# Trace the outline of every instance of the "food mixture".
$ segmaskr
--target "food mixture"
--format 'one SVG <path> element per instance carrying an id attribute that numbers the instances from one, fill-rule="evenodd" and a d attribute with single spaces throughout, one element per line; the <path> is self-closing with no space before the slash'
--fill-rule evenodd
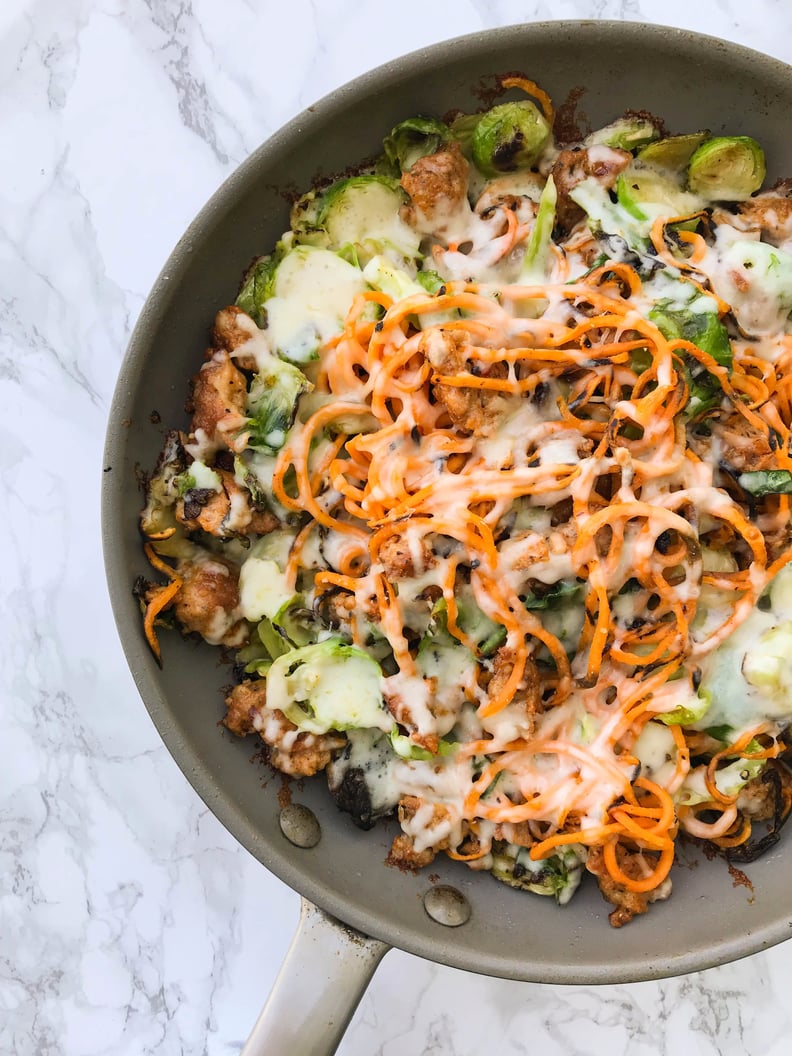
<path id="1" fill-rule="evenodd" d="M 594 875 L 619 927 L 669 893 L 677 840 L 684 833 L 745 862 L 773 844 L 792 804 L 792 780 L 781 758 L 792 713 L 792 533 L 790 529 L 792 394 L 792 182 L 765 189 L 764 151 L 754 139 L 699 130 L 669 136 L 655 118 L 631 113 L 571 144 L 554 139 L 552 102 L 536 84 L 518 76 L 501 79 L 512 98 L 477 114 L 409 118 L 393 129 L 373 170 L 308 191 L 292 208 L 290 230 L 245 275 L 236 304 L 218 312 L 205 360 L 192 381 L 189 431 L 168 433 L 140 521 L 149 560 L 166 582 L 139 584 L 146 636 L 159 660 L 158 628 L 170 624 L 233 652 L 238 682 L 227 692 L 225 725 L 237 735 L 259 734 L 275 769 L 301 778 L 323 772 L 337 805 L 364 829 L 391 815 L 399 821 L 388 861 L 403 868 L 422 869 L 441 852 L 516 888 L 568 902 L 586 872 Z"/>

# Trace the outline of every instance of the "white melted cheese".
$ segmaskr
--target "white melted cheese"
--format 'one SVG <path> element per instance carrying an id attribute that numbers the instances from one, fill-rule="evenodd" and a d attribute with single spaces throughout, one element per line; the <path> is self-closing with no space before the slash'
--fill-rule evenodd
<path id="1" fill-rule="evenodd" d="M 784 330 L 792 305 L 792 254 L 762 242 L 742 240 L 733 240 L 718 253 L 711 251 L 708 255 L 709 275 L 715 289 L 729 304 L 742 329 L 749 334 L 760 336 L 774 334 Z"/>
<path id="2" fill-rule="evenodd" d="M 401 196 L 381 181 L 372 180 L 363 185 L 351 185 L 348 193 L 342 191 L 330 207 L 326 221 L 326 229 L 332 245 L 339 248 L 345 244 L 382 245 L 385 251 L 396 249 L 399 256 L 410 258 L 419 256 L 420 238 L 415 229 L 403 221 L 399 211 Z"/>
<path id="3" fill-rule="evenodd" d="M 716 651 L 702 661 L 703 675 L 699 692 L 711 700 L 709 708 L 696 725 L 700 730 L 725 724 L 737 732 L 754 726 L 765 719 L 786 722 L 792 720 L 792 595 L 792 569 L 787 565 L 777 575 L 769 590 L 770 609 L 764 611 L 757 607 Z"/>
<path id="4" fill-rule="evenodd" d="M 265 302 L 269 339 L 274 349 L 287 359 L 302 363 L 315 357 L 319 347 L 342 330 L 344 319 L 354 297 L 368 287 L 360 271 L 330 251 L 310 246 L 299 246 L 286 255 L 276 271 L 275 296 Z"/>
<path id="5" fill-rule="evenodd" d="M 240 571 L 240 602 L 243 614 L 249 621 L 256 622 L 265 617 L 272 619 L 294 596 L 293 591 L 288 588 L 284 574 L 275 560 L 251 557 L 244 562 Z"/>
<path id="6" fill-rule="evenodd" d="M 194 487 L 200 490 L 207 490 L 217 492 L 221 492 L 223 488 L 221 479 L 218 473 L 209 467 L 203 462 L 197 459 L 191 463 L 188 470 L 189 474 L 195 482 Z"/>

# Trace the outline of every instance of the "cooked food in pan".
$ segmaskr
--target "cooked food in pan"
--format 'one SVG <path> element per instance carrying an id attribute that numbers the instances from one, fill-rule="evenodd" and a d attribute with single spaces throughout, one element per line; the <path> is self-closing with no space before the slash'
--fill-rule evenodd
<path id="1" fill-rule="evenodd" d="M 289 776 L 325 773 L 334 800 L 363 828 L 394 814 L 400 824 L 388 860 L 402 868 L 422 868 L 442 852 L 515 887 L 568 902 L 586 872 L 594 875 L 620 926 L 669 893 L 677 840 L 684 833 L 746 861 L 776 840 L 792 803 L 792 782 L 782 760 L 792 709 L 792 534 L 790 530 L 792 394 L 792 200 L 789 183 L 764 190 L 765 154 L 754 139 L 695 130 L 669 136 L 655 119 L 631 113 L 573 143 L 557 142 L 549 97 L 524 77 L 501 81 L 522 96 L 477 114 L 407 118 L 388 135 L 375 168 L 305 193 L 292 208 L 290 231 L 246 273 L 236 304 L 219 311 L 205 361 L 192 380 L 190 430 L 168 433 L 140 521 L 149 560 L 166 581 L 139 585 L 147 638 L 159 659 L 158 627 L 170 623 L 234 653 L 238 680 L 226 697 L 228 729 L 262 737 L 273 766 Z"/>

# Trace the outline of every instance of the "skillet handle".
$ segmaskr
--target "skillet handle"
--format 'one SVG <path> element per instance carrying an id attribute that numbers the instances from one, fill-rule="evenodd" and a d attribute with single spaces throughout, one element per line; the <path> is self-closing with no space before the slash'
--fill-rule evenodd
<path id="1" fill-rule="evenodd" d="M 265 1005 L 242 1051 L 241 1056 L 333 1056 L 378 964 L 390 947 L 385 943 L 360 934 L 324 912 L 302 897 L 300 920 L 291 945 Z"/>

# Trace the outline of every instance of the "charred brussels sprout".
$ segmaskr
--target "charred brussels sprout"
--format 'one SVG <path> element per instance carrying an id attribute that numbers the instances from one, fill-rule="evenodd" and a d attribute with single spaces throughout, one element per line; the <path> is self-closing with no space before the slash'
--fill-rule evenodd
<path id="1" fill-rule="evenodd" d="M 533 102 L 527 101 L 505 103 L 494 107 L 481 117 L 473 130 L 471 142 L 473 160 L 480 171 L 489 176 L 531 167 L 539 157 L 551 134 L 549 125 Z"/>
<path id="2" fill-rule="evenodd" d="M 348 730 L 346 747 L 328 765 L 326 772 L 329 789 L 340 810 L 350 814 L 355 824 L 362 829 L 370 829 L 378 819 L 392 813 L 398 802 L 398 784 L 392 780 L 393 770 L 398 761 L 392 750 L 389 738 L 378 730 L 360 730 Z"/>
<path id="3" fill-rule="evenodd" d="M 716 137 L 704 143 L 693 153 L 688 166 L 688 186 L 693 192 L 714 201 L 740 201 L 746 199 L 761 187 L 766 174 L 765 156 L 761 146 L 750 136 Z"/>
<path id="4" fill-rule="evenodd" d="M 179 431 L 173 430 L 168 433 L 153 475 L 149 480 L 147 492 L 147 504 L 141 515 L 141 528 L 145 535 L 152 536 L 175 529 L 176 523 L 173 508 L 181 493 L 180 485 L 186 470 L 186 457 Z"/>
<path id="5" fill-rule="evenodd" d="M 383 141 L 384 153 L 391 171 L 397 174 L 409 170 L 416 161 L 425 156 L 436 152 L 451 136 L 451 130 L 442 122 L 430 118 L 414 117 L 399 123 Z"/>
<path id="6" fill-rule="evenodd" d="M 493 852 L 492 874 L 497 879 L 513 887 L 541 895 L 554 897 L 559 904 L 564 905 L 571 899 L 582 879 L 587 852 L 583 845 L 572 844 L 559 848 L 557 853 L 545 859 L 535 861 L 531 859 L 529 849 L 505 843 L 500 849 Z"/>

